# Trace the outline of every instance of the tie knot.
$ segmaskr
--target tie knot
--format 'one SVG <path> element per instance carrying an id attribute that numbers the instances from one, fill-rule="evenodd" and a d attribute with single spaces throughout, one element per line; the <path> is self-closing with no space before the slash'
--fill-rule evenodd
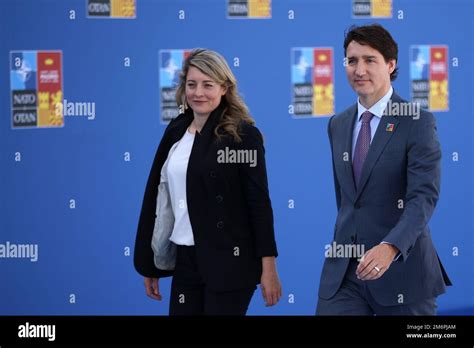
<path id="1" fill-rule="evenodd" d="M 370 113 L 372 112 L 366 111 L 361 115 L 361 119 L 362 123 L 370 123 L 371 119 L 373 118 L 374 114 Z"/>

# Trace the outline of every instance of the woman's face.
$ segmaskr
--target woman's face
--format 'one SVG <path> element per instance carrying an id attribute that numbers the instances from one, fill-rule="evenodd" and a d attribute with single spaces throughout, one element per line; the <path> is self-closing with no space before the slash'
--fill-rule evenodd
<path id="1" fill-rule="evenodd" d="M 195 116 L 203 116 L 207 117 L 213 110 L 217 108 L 220 103 L 222 97 L 226 92 L 226 88 L 216 82 L 196 68 L 191 66 L 188 71 L 186 80 L 185 91 L 187 102 L 194 112 Z"/>

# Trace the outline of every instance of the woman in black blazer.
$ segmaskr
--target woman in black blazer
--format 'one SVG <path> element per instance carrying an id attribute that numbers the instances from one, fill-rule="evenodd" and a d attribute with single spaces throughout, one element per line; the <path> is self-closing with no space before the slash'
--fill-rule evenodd
<path id="1" fill-rule="evenodd" d="M 170 315 L 245 315 L 257 284 L 261 284 L 262 294 L 267 306 L 275 305 L 281 297 L 281 286 L 276 268 L 277 249 L 273 230 L 273 213 L 269 196 L 262 135 L 257 128 L 237 90 L 237 82 L 225 59 L 218 53 L 204 49 L 194 49 L 184 62 L 176 95 L 177 104 L 183 112 L 169 123 L 157 150 L 146 187 L 135 244 L 134 263 L 136 270 L 144 276 L 146 292 L 150 298 L 162 300 L 157 279 L 173 275 L 170 300 Z"/>

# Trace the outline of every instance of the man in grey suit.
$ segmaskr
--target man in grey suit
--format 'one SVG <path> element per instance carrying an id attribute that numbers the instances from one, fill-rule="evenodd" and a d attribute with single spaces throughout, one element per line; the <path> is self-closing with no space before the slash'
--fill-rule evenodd
<path id="1" fill-rule="evenodd" d="M 393 90 L 391 83 L 397 76 L 398 46 L 388 31 L 378 24 L 358 27 L 351 27 L 346 34 L 344 44 L 347 79 L 358 96 L 357 103 L 343 112 L 332 117 L 328 123 L 338 213 L 333 236 L 335 245 L 355 245 L 362 248 L 345 248 L 346 252 L 363 249 L 363 253 L 336 254 L 326 257 L 321 276 L 316 314 L 323 315 L 436 315 L 436 297 L 445 292 L 445 287 L 451 283 L 439 259 L 431 238 L 428 223 L 439 197 L 441 152 L 436 130 L 435 119 L 431 113 L 420 109 L 418 105 L 403 101 Z"/>

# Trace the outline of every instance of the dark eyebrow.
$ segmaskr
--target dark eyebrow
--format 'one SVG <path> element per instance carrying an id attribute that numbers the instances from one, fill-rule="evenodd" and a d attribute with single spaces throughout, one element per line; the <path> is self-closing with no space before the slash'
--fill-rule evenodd
<path id="1" fill-rule="evenodd" d="M 205 80 L 202 82 L 207 83 L 211 82 L 209 83 L 216 83 L 212 80 Z M 195 80 L 189 79 L 191 80 L 187 80 L 186 82 L 197 82 Z"/>
<path id="2" fill-rule="evenodd" d="M 362 56 L 363 59 L 367 59 L 371 58 L 376 59 L 376 56 L 366 55 Z M 354 56 L 351 56 L 347 57 L 347 59 L 357 59 L 359 58 Z"/>

